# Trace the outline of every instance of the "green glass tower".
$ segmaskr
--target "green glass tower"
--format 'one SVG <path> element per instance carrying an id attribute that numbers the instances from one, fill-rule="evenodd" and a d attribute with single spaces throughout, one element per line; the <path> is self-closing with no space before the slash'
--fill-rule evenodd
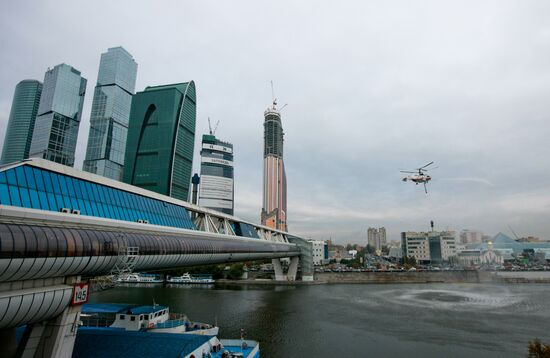
<path id="1" fill-rule="evenodd" d="M 36 80 L 23 80 L 16 86 L 6 132 L 0 164 L 4 164 L 22 160 L 28 158 L 31 143 L 42 90 L 42 83 Z"/>
<path id="2" fill-rule="evenodd" d="M 125 155 L 123 181 L 137 186 L 182 200 L 188 200 L 193 158 L 196 116 L 196 93 L 194 81 L 184 83 L 148 87 L 142 92 L 138 92 L 133 96 L 128 130 L 126 150 Z"/>

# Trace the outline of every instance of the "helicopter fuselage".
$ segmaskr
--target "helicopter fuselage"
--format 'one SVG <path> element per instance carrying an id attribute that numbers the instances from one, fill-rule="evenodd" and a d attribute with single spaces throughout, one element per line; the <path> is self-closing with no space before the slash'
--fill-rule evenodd
<path id="1" fill-rule="evenodd" d="M 431 179 L 432 178 L 428 175 L 422 175 L 414 174 L 416 175 L 411 175 L 404 178 L 403 177 L 403 181 L 411 181 L 417 184 L 424 183 L 428 183 Z"/>

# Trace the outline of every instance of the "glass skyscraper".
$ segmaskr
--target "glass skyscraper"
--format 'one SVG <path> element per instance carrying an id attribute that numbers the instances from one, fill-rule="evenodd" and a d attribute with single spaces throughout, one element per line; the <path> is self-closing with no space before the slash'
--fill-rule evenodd
<path id="1" fill-rule="evenodd" d="M 47 71 L 45 75 L 42 93 L 29 153 L 29 157 L 39 157 L 69 166 L 74 166 L 76 145 L 87 81 L 78 70 L 66 64 L 60 64 Z"/>
<path id="2" fill-rule="evenodd" d="M 23 80 L 16 86 L 11 109 L 9 120 L 7 127 L 0 164 L 4 164 L 22 160 L 28 158 L 36 118 L 39 106 L 42 89 L 42 83 L 36 80 Z"/>
<path id="3" fill-rule="evenodd" d="M 232 215 L 234 210 L 234 181 L 233 152 L 233 145 L 229 143 L 218 140 L 213 134 L 208 135 L 203 135 L 201 149 L 201 169 L 199 198 L 198 205 Z"/>
<path id="4" fill-rule="evenodd" d="M 83 170 L 121 181 L 124 165 L 124 159 L 132 97 L 134 93 L 137 70 L 137 64 L 131 55 L 123 47 L 115 47 L 102 54 L 100 64 L 97 84 L 95 89 L 90 120 L 90 128 Z"/>
<path id="5" fill-rule="evenodd" d="M 283 150 L 284 134 L 282 125 L 280 112 L 276 109 L 276 103 L 274 100 L 273 107 L 267 109 L 264 113 L 264 153 L 263 196 L 263 208 L 261 214 L 261 221 L 263 225 L 287 232 L 287 188 L 286 175 L 283 157 Z"/>
<path id="6" fill-rule="evenodd" d="M 136 93 L 132 100 L 124 165 L 123 181 L 127 183 L 179 199 L 188 201 L 193 158 L 196 116 L 196 93 L 194 81 L 185 83 L 148 87 L 142 92 Z"/>

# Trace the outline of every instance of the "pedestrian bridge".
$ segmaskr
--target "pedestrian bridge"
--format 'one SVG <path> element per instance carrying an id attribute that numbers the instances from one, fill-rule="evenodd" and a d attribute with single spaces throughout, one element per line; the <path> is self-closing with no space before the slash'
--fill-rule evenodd
<path id="1" fill-rule="evenodd" d="M 136 271 L 159 270 L 195 265 L 267 259 L 273 259 L 277 280 L 294 279 L 300 261 L 303 280 L 313 280 L 313 268 L 310 244 L 295 235 L 248 222 L 238 218 L 116 181 L 40 159 L 31 159 L 0 167 L 0 338 L 0 344 L 13 348 L 14 327 L 25 324 L 29 325 L 30 332 L 26 332 L 25 354 L 63 356 L 71 353 L 63 351 L 74 339 L 79 311 L 77 307 L 70 307 L 74 284 L 82 279 L 108 274 L 127 263 L 129 249 L 133 254 L 132 269 Z M 292 258 L 288 275 L 283 274 L 279 258 Z"/>

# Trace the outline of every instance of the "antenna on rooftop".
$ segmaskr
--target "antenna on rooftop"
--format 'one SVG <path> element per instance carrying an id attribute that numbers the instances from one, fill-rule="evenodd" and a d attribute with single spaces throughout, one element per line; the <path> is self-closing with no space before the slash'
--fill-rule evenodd
<path id="1" fill-rule="evenodd" d="M 212 128 L 210 118 L 209 116 L 208 118 L 209 130 L 209 134 L 211 135 L 215 135 L 215 133 L 218 127 L 220 121 L 218 120 L 213 130 Z"/>

